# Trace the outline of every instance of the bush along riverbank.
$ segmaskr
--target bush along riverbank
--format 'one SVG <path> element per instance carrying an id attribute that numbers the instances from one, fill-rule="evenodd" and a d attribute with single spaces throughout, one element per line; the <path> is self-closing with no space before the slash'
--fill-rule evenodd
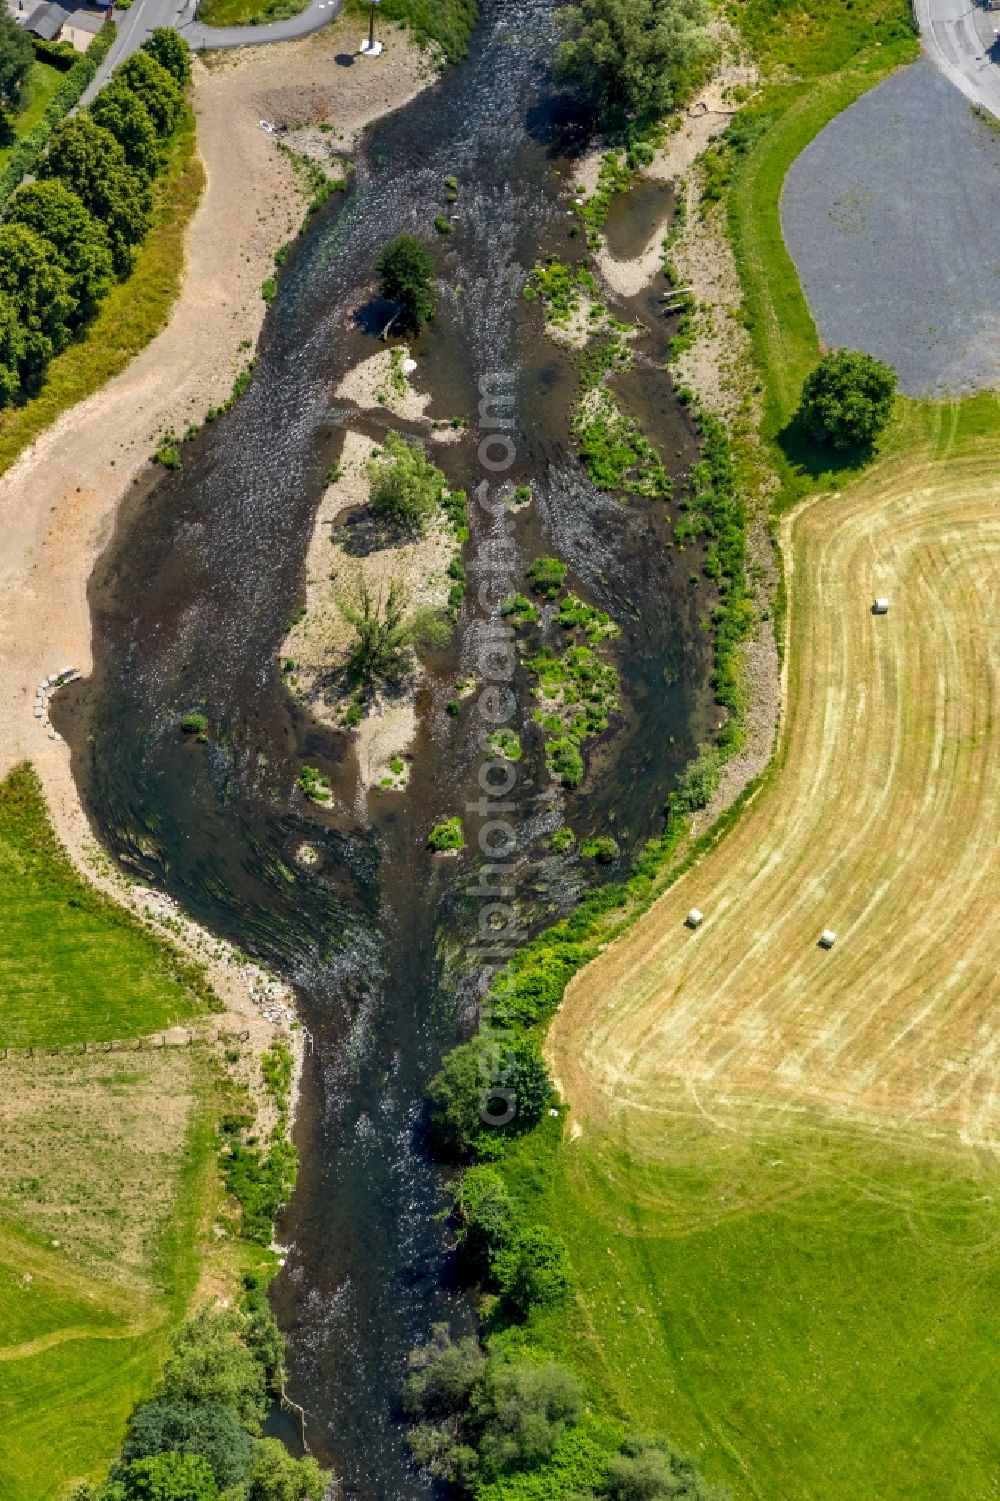
<path id="1" fill-rule="evenodd" d="M 269 1308 L 265 1289 L 280 1265 L 280 1252 L 272 1244 L 274 1221 L 293 1189 L 298 1157 L 289 1137 L 294 1060 L 287 1044 L 277 1040 L 260 1059 L 265 1105 L 258 1123 L 249 1091 L 219 1068 L 220 1168 L 229 1195 L 221 1207 L 219 1230 L 231 1235 L 231 1251 L 224 1280 L 235 1285 L 235 1296 L 201 1306 L 175 1333 L 156 1390 L 132 1411 L 122 1448 L 105 1484 L 82 1484 L 73 1494 L 73 1501 L 304 1501 L 322 1501 L 332 1479 L 310 1455 L 296 1460 L 278 1439 L 260 1436 L 264 1419 L 275 1403 L 292 1407 L 285 1395 L 284 1341 Z M 267 1145 L 261 1146 L 254 1128 L 262 1123 Z"/>
<path id="2" fill-rule="evenodd" d="M 125 62 L 88 108 L 52 128 L 45 154 L 30 163 L 36 180 L 13 191 L 5 205 L 0 235 L 0 406 L 22 405 L 42 390 L 51 360 L 73 342 L 83 338 L 115 284 L 130 277 L 139 247 L 153 223 L 155 185 L 170 161 L 177 141 L 194 130 L 185 92 L 191 76 L 188 46 L 171 31 L 153 32 L 140 50 Z"/>
<path id="3" fill-rule="evenodd" d="M 483 1003 L 479 1033 L 447 1055 L 428 1092 L 430 1139 L 439 1158 L 458 1167 L 454 1217 L 459 1266 L 478 1303 L 480 1334 L 455 1342 L 442 1327 L 414 1355 L 404 1395 L 414 1457 L 433 1473 L 483 1501 L 516 1501 L 520 1498 L 667 1497 L 720 1501 L 723 1495 L 663 1436 L 631 1432 L 596 1390 L 588 1390 L 574 1366 L 572 1340 L 565 1335 L 574 1283 L 571 1249 L 540 1217 L 529 1184 L 547 1180 L 562 1149 L 562 1109 L 542 1057 L 543 1038 L 571 977 L 643 911 L 705 846 L 707 838 L 682 851 L 693 813 L 710 802 L 725 760 L 743 744 L 746 703 L 738 648 L 754 623 L 746 573 L 746 509 L 741 480 L 726 430 L 717 418 L 684 393 L 697 429 L 700 455 L 678 504 L 673 536 L 678 547 L 703 546 L 702 572 L 718 591 L 709 619 L 713 648 L 712 689 L 725 718 L 714 743 L 702 747 L 666 800 L 664 833 L 648 843 L 627 879 L 590 892 L 569 916 L 535 938 L 495 977 Z M 543 302 L 552 334 L 581 348 L 581 401 L 575 426 L 582 461 L 596 484 L 667 500 L 672 492 L 660 459 L 619 407 L 612 424 L 603 406 L 606 374 L 631 362 L 627 327 L 612 320 L 591 270 L 550 263 L 534 272 L 528 291 Z M 524 658 L 535 678 L 548 764 L 570 788 L 581 779 L 580 743 L 607 723 L 618 681 L 613 667 L 599 660 L 600 644 L 618 634 L 614 621 L 568 594 L 554 608 L 572 643 L 565 652 Z M 563 587 L 557 559 L 535 559 L 526 591 L 505 602 L 505 614 L 520 631 L 534 628 L 541 600 L 556 600 Z M 491 1079 L 517 1099 L 516 1116 L 507 1124 L 485 1124 L 483 1081 Z M 589 708 L 584 722 L 558 697 L 567 679 Z M 584 653 L 587 684 L 577 685 L 568 671 Z M 589 723 L 596 691 L 599 724 Z M 558 1342 L 551 1337 L 554 1323 L 564 1328 Z"/>

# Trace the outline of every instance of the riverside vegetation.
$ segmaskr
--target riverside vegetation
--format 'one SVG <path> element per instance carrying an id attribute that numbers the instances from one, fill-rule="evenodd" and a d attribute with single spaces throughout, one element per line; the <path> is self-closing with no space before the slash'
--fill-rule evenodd
<path id="1" fill-rule="evenodd" d="M 713 687 L 729 713 L 717 745 L 705 748 L 670 795 L 664 836 L 650 843 L 628 879 L 585 896 L 573 914 L 527 945 L 495 979 L 484 1005 L 504 1041 L 504 1084 L 525 1100 L 514 1122 L 487 1128 L 479 1121 L 480 1083 L 495 1043 L 482 1033 L 446 1057 L 428 1095 L 430 1126 L 439 1156 L 461 1166 L 454 1221 L 461 1262 L 479 1297 L 480 1337 L 453 1345 L 440 1330 L 416 1353 L 407 1396 L 417 1457 L 480 1498 L 697 1495 L 704 1483 L 661 1442 L 628 1436 L 665 1430 L 738 1495 L 934 1496 L 952 1468 L 929 1413 L 976 1377 L 977 1355 L 961 1380 L 954 1365 L 979 1317 L 987 1214 L 971 1207 L 983 1181 L 886 1137 L 803 1119 L 798 1130 L 752 1129 L 740 1143 L 681 1111 L 663 1123 L 655 1146 L 626 1122 L 570 1141 L 563 1108 L 550 1088 L 541 1046 L 568 982 L 736 821 L 755 786 L 678 858 L 689 813 L 710 801 L 723 757 L 740 744 L 745 708 L 736 652 L 753 614 L 746 578 L 742 486 L 760 482 L 759 464 L 738 425 L 731 436 L 710 412 L 695 409 L 703 454 L 674 530 L 678 541 L 706 540 L 705 572 L 719 580 Z M 807 428 L 811 393 L 802 389 L 820 354 L 814 328 L 781 238 L 777 207 L 784 170 L 823 123 L 915 50 L 909 13 L 897 0 L 792 7 L 761 0 L 737 16 L 764 69 L 765 87 L 715 149 L 712 183 L 728 214 L 764 396 L 763 435 L 782 484 L 779 507 L 845 467 Z M 873 425 L 849 437 L 848 467 L 864 461 L 891 406 L 891 371 L 873 394 Z M 559 271 L 546 278 L 557 316 L 569 323 L 585 280 Z M 537 1444 L 528 1443 L 496 1397 L 524 1383 L 519 1412 L 530 1414 Z M 960 1462 L 973 1495 L 986 1483 L 980 1444 L 969 1438 Z M 519 594 L 509 602 L 509 617 L 531 619 L 532 602 Z M 939 1227 L 942 1255 L 927 1254 L 929 1225 Z M 561 828 L 552 847 L 572 848 L 573 832 Z M 428 1368 L 449 1395 L 428 1395 Z M 794 1197 L 778 1188 L 778 1177 L 800 1186 Z"/>
<path id="2" fill-rule="evenodd" d="M 685 1497 L 697 1501 L 723 1497 L 666 1438 L 635 1431 L 579 1377 L 572 1343 L 562 1342 L 570 1361 L 555 1358 L 549 1329 L 568 1323 L 578 1290 L 567 1242 L 545 1212 L 533 1216 L 509 1163 L 535 1140 L 554 1150 L 552 1126 L 562 1116 L 540 1048 L 567 981 L 632 912 L 647 903 L 684 834 L 691 810 L 706 804 L 718 780 L 721 759 L 741 742 L 744 703 L 735 650 L 752 620 L 744 574 L 745 518 L 740 483 L 725 432 L 709 413 L 696 413 L 703 448 L 675 527 L 678 543 L 705 540 L 704 572 L 720 589 L 713 617 L 716 698 L 729 710 L 725 733 L 681 778 L 668 803 L 666 834 L 650 843 L 627 881 L 605 886 L 583 898 L 573 914 L 534 940 L 495 977 L 485 1001 L 492 1027 L 448 1053 L 428 1090 L 429 1136 L 440 1159 L 463 1166 L 454 1204 L 460 1267 L 479 1300 L 480 1334 L 455 1343 L 442 1327 L 414 1354 L 403 1402 L 411 1419 L 413 1455 L 432 1473 L 481 1498 Z M 581 460 L 598 488 L 668 499 L 672 489 L 662 461 L 604 386 L 606 375 L 631 363 L 627 328 L 610 319 L 590 267 L 550 261 L 530 275 L 525 296 L 541 299 L 549 326 L 564 331 L 582 323 L 581 396 L 575 425 Z M 567 569 L 556 558 L 538 557 L 527 569 L 526 588 L 551 611 L 568 644 L 526 655 L 525 666 L 536 679 L 534 716 L 545 736 L 547 765 L 570 788 L 583 780 L 582 744 L 605 728 L 617 704 L 617 674 L 600 650 L 619 630 L 608 615 L 563 589 Z M 564 19 L 572 37 L 559 56 L 562 75 L 586 81 L 588 39 L 619 6 L 583 5 Z M 654 54 L 660 67 L 664 35 L 677 36 L 687 65 L 704 50 L 691 26 L 703 14 L 694 7 L 646 4 L 661 39 Z M 630 81 L 601 73 L 598 107 L 620 125 L 634 113 Z M 483 1079 L 494 1078 L 497 1028 L 502 1036 L 502 1085 L 517 1101 L 514 1119 L 506 1121 L 505 1096 L 496 1098 L 497 1123 L 483 1124 Z M 540 607 L 520 591 L 503 603 L 503 613 L 519 633 L 536 628 Z M 615 840 L 595 837 L 580 852 L 602 862 L 618 858 Z M 573 834 L 564 827 L 548 842 L 553 849 L 573 848 Z M 667 76 L 668 97 L 679 83 L 677 66 Z M 651 57 L 638 48 L 639 66 L 653 67 Z"/>
<path id="3" fill-rule="evenodd" d="M 282 1343 L 263 1293 L 279 1262 L 270 1248 L 274 1220 L 294 1185 L 296 1155 L 288 1139 L 292 1057 L 286 1043 L 276 1041 L 259 1061 L 268 1125 L 263 1143 L 255 1135 L 258 1112 L 241 1073 L 238 1047 L 221 1056 L 205 1048 L 136 1049 L 142 1037 L 181 1020 L 194 1024 L 217 1004 L 200 967 L 183 960 L 141 921 L 83 880 L 53 834 L 37 777 L 23 764 L 0 783 L 0 893 L 5 919 L 0 937 L 1 1043 L 21 1052 L 1 1065 L 17 1072 L 19 1109 L 4 1119 L 0 1205 L 0 1275 L 5 1311 L 0 1384 L 0 1490 L 13 1501 L 39 1501 L 107 1468 L 137 1396 L 120 1454 L 106 1484 L 90 1479 L 72 1492 L 83 1501 L 130 1501 L 157 1496 L 163 1501 L 320 1501 L 327 1479 L 314 1461 L 295 1462 L 277 1441 L 259 1438 L 260 1417 L 283 1386 Z M 213 1282 L 240 1290 L 237 1309 L 207 1306 L 183 1323 L 200 1272 L 207 1266 Z M 114 1038 L 129 1051 L 108 1054 L 94 1044 Z"/>

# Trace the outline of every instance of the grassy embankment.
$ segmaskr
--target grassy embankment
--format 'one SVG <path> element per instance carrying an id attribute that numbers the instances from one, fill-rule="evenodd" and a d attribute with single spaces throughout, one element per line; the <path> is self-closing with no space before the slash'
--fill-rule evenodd
<path id="1" fill-rule="evenodd" d="M 136 257 L 134 268 L 127 280 L 113 286 L 84 339 L 69 346 L 50 363 L 41 393 L 23 406 L 0 413 L 0 474 L 60 415 L 118 374 L 163 328 L 180 287 L 186 231 L 204 188 L 204 171 L 196 150 L 194 115 L 189 114 L 170 143 L 168 165 L 154 184 L 155 204 L 153 224 Z"/>
<path id="2" fill-rule="evenodd" d="M 0 176 L 6 167 L 12 151 L 18 142 L 40 122 L 64 75 L 62 71 L 51 64 L 36 60 L 32 66 L 22 89 L 19 108 L 13 119 L 0 121 Z"/>
<path id="3" fill-rule="evenodd" d="M 0 1493 L 9 1501 L 42 1501 L 61 1496 L 70 1480 L 102 1474 L 117 1448 L 129 1410 L 155 1381 L 171 1327 L 182 1317 L 199 1272 L 198 1235 L 218 1199 L 215 1084 L 199 1049 L 12 1055 L 0 1062 L 0 1281 Z M 20 766 L 0 786 L 0 1044 L 44 1049 L 110 1038 L 135 1038 L 204 1009 L 204 983 L 133 919 L 83 883 L 53 836 L 35 774 Z"/>
<path id="4" fill-rule="evenodd" d="M 568 1138 L 563 1120 L 549 1120 L 505 1154 L 499 1165 L 528 1217 L 562 1233 L 572 1250 L 578 1285 L 570 1308 L 532 1315 L 532 1338 L 584 1373 L 597 1416 L 668 1435 L 738 1497 L 929 1501 L 945 1492 L 984 1499 L 992 1493 L 991 1453 L 998 1448 L 996 1366 L 989 1333 L 997 1280 L 996 1165 L 949 1134 L 894 1126 L 867 1130 L 800 1103 L 789 1110 L 731 1096 L 724 1111 L 693 1085 L 652 1110 L 645 1094 L 632 1112 L 581 1113 L 582 1135 Z M 793 424 L 801 381 L 818 356 L 817 334 L 779 230 L 780 187 L 790 164 L 824 124 L 916 51 L 905 8 L 891 0 L 864 4 L 748 5 L 736 14 L 772 79 L 752 110 L 766 118 L 766 129 L 745 157 L 733 163 L 728 213 L 764 392 L 765 430 L 783 481 L 782 506 L 833 482 L 855 496 L 866 482 L 847 471 L 826 475 Z M 947 488 L 952 465 L 963 459 L 988 466 L 999 445 L 1000 411 L 992 396 L 940 407 L 904 402 L 880 450 L 890 488 L 896 459 Z M 556 938 L 537 945 L 540 969 L 554 991 L 585 950 L 623 922 L 618 912 L 575 924 L 560 948 Z M 793 604 L 791 659 L 801 653 L 811 623 Z M 632 881 L 631 916 L 645 908 L 660 882 Z M 715 861 L 738 887 L 740 868 L 724 842 Z M 764 783 L 779 783 L 785 769 L 787 742 Z M 528 1482 L 509 1496 L 559 1495 Z M 618 950 L 611 949 L 604 972 L 611 989 Z M 869 497 L 878 506 L 880 478 L 874 476 Z M 879 975 L 867 978 L 874 1010 Z M 835 828 L 844 803 L 828 809 Z M 737 822 L 737 808 L 716 835 Z"/>

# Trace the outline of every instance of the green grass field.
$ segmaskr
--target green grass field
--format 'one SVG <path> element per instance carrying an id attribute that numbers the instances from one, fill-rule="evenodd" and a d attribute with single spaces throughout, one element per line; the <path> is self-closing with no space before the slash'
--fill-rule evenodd
<path id="1" fill-rule="evenodd" d="M 10 773 L 0 788 L 0 1046 L 46 1046 L 145 1035 L 193 1014 L 199 1005 L 197 973 L 187 971 L 137 921 L 83 883 L 53 836 L 35 774 L 23 765 Z"/>
<path id="2" fill-rule="evenodd" d="M 5 121 L 0 129 L 0 174 L 6 166 L 10 152 L 16 143 L 39 123 L 64 73 L 49 63 L 35 61 L 24 84 L 20 101 L 21 107 L 11 121 Z"/>
<path id="3" fill-rule="evenodd" d="M 562 1120 L 548 1119 L 504 1157 L 501 1168 L 527 1216 L 566 1237 L 577 1284 L 569 1309 L 536 1314 L 528 1333 L 584 1376 L 597 1418 L 668 1436 L 739 1501 L 987 1501 L 997 1495 L 995 1455 L 1000 1451 L 1000 1364 L 994 1321 L 1000 1301 L 1000 1174 L 995 1161 L 948 1136 L 852 1126 L 803 1111 L 786 1114 L 733 1098 L 722 1109 L 684 1097 L 658 1137 L 644 1121 L 610 1138 L 591 1125 L 572 1140 Z M 750 109 L 766 119 L 766 130 L 735 168 L 727 212 L 764 394 L 764 436 L 783 483 L 779 507 L 837 481 L 802 444 L 793 422 L 803 379 L 820 355 L 816 330 L 781 234 L 779 208 L 783 179 L 793 160 L 828 121 L 917 51 L 907 7 L 896 0 L 750 0 L 729 10 L 765 68 L 765 87 Z M 879 450 L 902 455 L 929 437 L 947 452 L 958 438 L 997 433 L 997 401 L 986 396 L 938 407 L 903 401 Z"/>
<path id="4" fill-rule="evenodd" d="M 582 1372 L 600 1414 L 645 1431 L 664 1432 L 741 1501 L 935 1501 L 944 1495 L 982 1501 L 993 1495 L 993 1459 L 1000 1450 L 1000 1383 L 993 1322 L 1000 1288 L 996 1247 L 1000 1226 L 1000 1180 L 971 1153 L 824 1124 L 724 1132 L 680 1114 L 660 1160 L 631 1157 L 628 1142 L 583 1138 L 562 1145 L 559 1121 L 524 1141 L 503 1167 L 529 1215 L 564 1235 L 571 1249 L 578 1283 L 571 1316 L 550 1313 L 533 1326 L 546 1346 Z"/>
<path id="5" fill-rule="evenodd" d="M 0 1491 L 5 1501 L 59 1501 L 79 1479 L 102 1479 L 119 1446 L 130 1409 L 153 1389 L 166 1352 L 170 1330 L 182 1319 L 198 1273 L 197 1239 L 216 1156 L 207 1076 L 200 1081 L 198 1107 L 186 1133 L 186 1149 L 178 1155 L 170 1219 L 153 1227 L 148 1250 L 149 1290 L 82 1272 L 60 1246 L 42 1242 L 32 1230 L 0 1222 Z"/>

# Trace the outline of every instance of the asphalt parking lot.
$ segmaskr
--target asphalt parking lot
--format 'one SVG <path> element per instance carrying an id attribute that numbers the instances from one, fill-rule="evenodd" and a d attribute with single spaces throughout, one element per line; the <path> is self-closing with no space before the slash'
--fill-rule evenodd
<path id="1" fill-rule="evenodd" d="M 783 232 L 825 346 L 865 349 L 896 366 L 902 391 L 915 396 L 938 396 L 1000 385 L 1000 130 L 977 117 L 967 100 L 927 61 L 921 60 L 889 78 L 830 123 L 792 165 L 784 185 L 781 207 Z"/>

